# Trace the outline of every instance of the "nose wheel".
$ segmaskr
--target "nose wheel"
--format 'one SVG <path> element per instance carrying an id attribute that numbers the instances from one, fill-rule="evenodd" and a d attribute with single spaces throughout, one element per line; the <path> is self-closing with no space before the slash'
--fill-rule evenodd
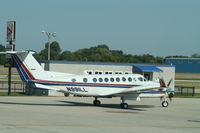
<path id="1" fill-rule="evenodd" d="M 162 107 L 168 107 L 169 104 L 168 101 L 164 101 L 161 103 Z"/>

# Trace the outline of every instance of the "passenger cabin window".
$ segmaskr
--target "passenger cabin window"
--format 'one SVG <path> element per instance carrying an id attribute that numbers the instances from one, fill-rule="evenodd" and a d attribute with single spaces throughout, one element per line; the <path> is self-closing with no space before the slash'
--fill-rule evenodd
<path id="1" fill-rule="evenodd" d="M 120 82 L 120 78 L 118 76 L 116 79 L 117 82 Z"/>
<path id="2" fill-rule="evenodd" d="M 86 82 L 89 80 L 87 78 L 83 78 L 83 82 L 87 83 Z"/>
<path id="3" fill-rule="evenodd" d="M 75 82 L 76 82 L 76 78 L 75 80 L 74 78 L 70 81 Z"/>
<path id="4" fill-rule="evenodd" d="M 124 77 L 122 77 L 122 81 L 125 82 L 126 80 L 126 78 Z"/>
<path id="5" fill-rule="evenodd" d="M 107 82 L 110 80 L 107 78 L 105 78 L 104 81 Z"/>
<path id="6" fill-rule="evenodd" d="M 110 78 L 110 81 L 113 82 L 114 82 L 114 78 Z"/>
<path id="7" fill-rule="evenodd" d="M 99 78 L 99 82 L 103 82 L 103 79 L 101 78 Z"/>
<path id="8" fill-rule="evenodd" d="M 97 79 L 95 78 L 93 78 L 93 82 L 97 82 Z"/>
<path id="9" fill-rule="evenodd" d="M 129 82 L 132 82 L 132 78 L 130 76 L 128 79 Z"/>

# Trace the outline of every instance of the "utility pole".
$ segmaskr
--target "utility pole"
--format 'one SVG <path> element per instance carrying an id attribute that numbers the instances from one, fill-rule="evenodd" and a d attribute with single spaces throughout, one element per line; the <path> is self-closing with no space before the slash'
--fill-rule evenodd
<path id="1" fill-rule="evenodd" d="M 56 32 L 50 33 L 51 32 L 47 32 L 43 30 L 42 33 L 47 35 L 48 39 L 48 58 L 47 59 L 49 62 L 50 58 L 50 43 L 51 45 L 50 39 L 54 37 L 56 37 Z"/>

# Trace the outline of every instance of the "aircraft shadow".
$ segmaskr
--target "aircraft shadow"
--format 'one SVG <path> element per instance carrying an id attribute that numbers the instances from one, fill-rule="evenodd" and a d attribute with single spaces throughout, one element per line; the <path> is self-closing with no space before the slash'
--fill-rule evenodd
<path id="1" fill-rule="evenodd" d="M 33 103 L 17 102 L 0 102 L 0 104 L 4 104 L 17 105 L 23 105 L 38 106 L 67 106 L 65 107 L 70 106 L 77 106 L 81 107 L 82 105 L 82 107 L 86 106 L 103 108 L 107 108 L 118 109 L 123 110 L 121 109 L 119 104 L 102 104 L 99 106 L 95 106 L 91 103 L 74 102 L 72 101 L 59 101 L 57 101 L 61 103 L 56 104 L 47 104 L 43 103 L 45 104 L 41 103 L 42 104 L 38 103 Z M 128 110 L 141 111 L 146 111 L 145 108 L 153 108 L 156 106 L 150 105 L 129 105 L 129 108 L 124 110 Z"/>
<path id="2" fill-rule="evenodd" d="M 118 109 L 122 110 L 120 106 L 120 104 L 102 104 L 99 106 L 94 106 L 91 102 L 90 104 L 88 103 L 75 102 L 71 101 L 58 101 L 61 102 L 70 104 L 70 106 L 91 106 L 103 108 L 109 108 Z M 129 108 L 124 110 L 129 110 L 142 111 L 146 111 L 145 108 L 153 108 L 156 106 L 150 105 L 129 105 Z M 66 106 L 68 106 L 67 104 Z"/>

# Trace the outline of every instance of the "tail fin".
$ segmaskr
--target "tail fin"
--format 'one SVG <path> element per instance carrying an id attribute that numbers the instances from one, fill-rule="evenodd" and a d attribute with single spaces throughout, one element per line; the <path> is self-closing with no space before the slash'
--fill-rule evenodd
<path id="1" fill-rule="evenodd" d="M 37 61 L 32 55 L 33 53 L 34 55 L 34 52 L 22 51 L 24 52 L 9 51 L 3 53 L 7 54 L 11 55 L 12 61 L 13 59 L 14 65 L 15 65 L 22 80 L 26 82 L 30 82 L 36 79 L 38 79 L 42 76 L 45 76 L 45 72 L 44 70 Z M 0 52 L 2 53 L 4 52 Z"/>

